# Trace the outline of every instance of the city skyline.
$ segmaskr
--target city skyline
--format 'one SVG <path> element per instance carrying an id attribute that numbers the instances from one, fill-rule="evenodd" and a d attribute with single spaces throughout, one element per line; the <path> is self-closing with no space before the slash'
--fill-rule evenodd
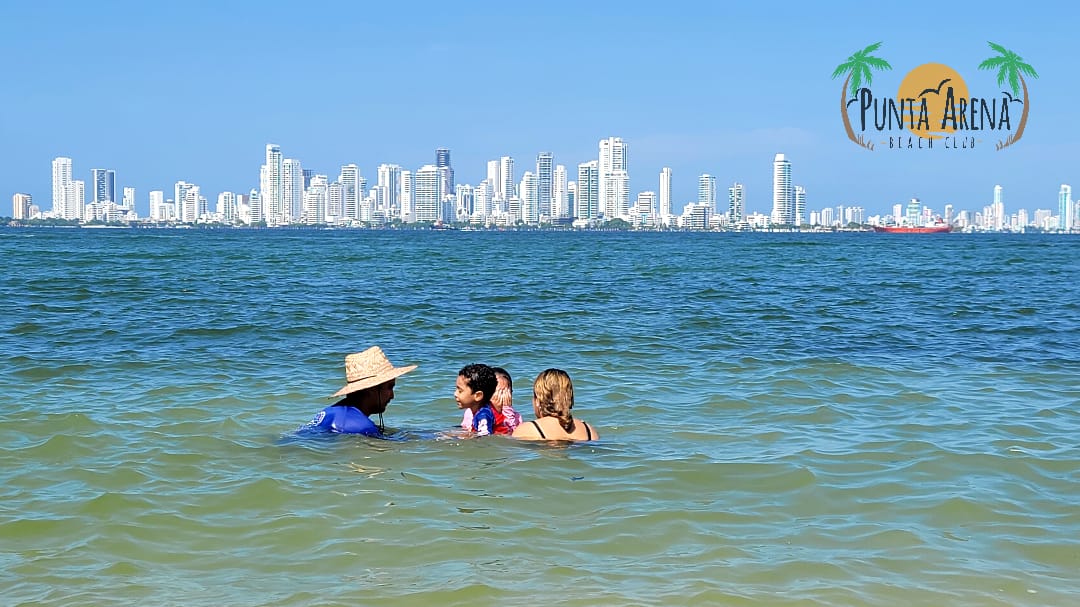
<path id="1" fill-rule="evenodd" d="M 797 164 L 808 206 L 857 205 L 879 214 L 915 196 L 936 207 L 980 208 L 991 201 L 987 189 L 1001 183 L 1018 207 L 1048 207 L 1060 184 L 1080 180 L 1074 148 L 1080 128 L 1072 117 L 1074 45 L 1068 45 L 1068 22 L 1038 9 L 1015 13 L 1005 29 L 995 16 L 1012 5 L 991 2 L 966 17 L 964 31 L 941 37 L 930 28 L 911 29 L 886 18 L 888 7 L 849 3 L 822 9 L 806 6 L 703 6 L 690 11 L 575 6 L 555 1 L 544 12 L 480 3 L 438 13 L 436 4 L 419 2 L 404 20 L 394 7 L 317 3 L 308 9 L 314 25 L 295 26 L 289 3 L 189 3 L 182 8 L 117 2 L 98 7 L 15 4 L 0 7 L 0 19 L 12 26 L 0 47 L 13 61 L 0 126 L 0 193 L 25 192 L 39 202 L 49 197 L 48 175 L 39 168 L 57 156 L 76 158 L 80 167 L 115 169 L 117 182 L 141 193 L 166 188 L 178 178 L 198 182 L 206 192 L 243 192 L 260 186 L 247 169 L 259 159 L 258 147 L 272 140 L 322 173 L 351 162 L 368 174 L 383 162 L 415 170 L 432 163 L 431 149 L 451 150 L 457 182 L 478 184 L 490 158 L 513 157 L 531 164 L 537 153 L 548 152 L 574 176 L 572 167 L 592 157 L 595 141 L 615 132 L 631 145 L 627 189 L 633 202 L 638 192 L 658 190 L 655 177 L 664 166 L 672 168 L 670 203 L 675 214 L 695 199 L 701 174 L 716 176 L 719 193 L 735 182 L 743 183 L 745 211 L 771 213 L 771 175 L 758 167 L 781 150 Z M 974 91 L 996 92 L 994 74 L 975 69 L 987 54 L 988 38 L 1005 44 L 1039 67 L 1042 78 L 1030 85 L 1035 104 L 1023 142 L 996 153 L 991 135 L 976 150 L 864 150 L 846 141 L 835 107 L 834 66 L 856 50 L 878 39 L 895 70 L 875 74 L 874 90 L 896 88 L 908 68 L 935 60 L 958 68 Z M 160 40 L 200 39 L 200 45 L 160 44 Z M 420 77 L 434 64 L 445 78 Z M 242 32 L 258 32 L 259 44 L 249 44 Z M 89 196 L 97 190 L 79 168 Z M 538 193 L 548 183 L 538 175 Z"/>
<path id="2" fill-rule="evenodd" d="M 285 226 L 293 225 L 376 226 L 395 221 L 408 224 L 420 222 L 467 223 L 488 227 L 573 222 L 575 227 L 591 227 L 616 218 L 633 227 L 689 229 L 767 229 L 773 226 L 843 227 L 849 225 L 918 225 L 943 221 L 960 229 L 997 230 L 1072 230 L 1080 217 L 1080 201 L 1073 201 L 1071 186 L 1062 183 L 1057 195 L 1058 212 L 1045 208 L 1006 210 L 1003 186 L 994 185 L 991 204 L 971 210 L 947 204 L 940 210 L 913 197 L 905 204 L 893 204 L 891 213 L 873 215 L 860 205 L 808 207 L 805 188 L 793 182 L 793 163 L 782 153 L 776 153 L 772 165 L 772 208 L 769 214 L 745 210 L 743 183 L 735 182 L 728 189 L 727 207 L 720 202 L 715 175 L 699 175 L 697 201 L 686 203 L 678 215 L 670 205 L 671 170 L 667 166 L 658 173 L 658 189 L 638 192 L 632 204 L 628 184 L 628 144 L 619 137 L 599 139 L 596 158 L 579 164 L 577 174 L 582 187 L 567 179 L 568 170 L 548 152 L 537 153 L 534 170 L 525 170 L 517 183 L 512 156 L 486 161 L 487 177 L 478 184 L 455 184 L 450 148 L 435 149 L 435 162 L 411 171 L 394 164 L 380 164 L 371 189 L 357 164 L 343 164 L 337 177 L 303 167 L 302 159 L 287 158 L 279 144 L 265 144 L 265 162 L 259 168 L 259 187 L 248 192 L 220 191 L 213 206 L 198 184 L 181 180 L 174 183 L 172 199 L 162 189 L 148 192 L 150 215 L 137 213 L 135 188 L 123 186 L 123 199 L 116 198 L 116 170 L 92 168 L 92 200 L 86 201 L 86 182 L 75 178 L 73 158 L 59 157 L 52 160 L 52 205 L 47 209 L 23 192 L 12 195 L 13 218 L 92 221 Z"/>

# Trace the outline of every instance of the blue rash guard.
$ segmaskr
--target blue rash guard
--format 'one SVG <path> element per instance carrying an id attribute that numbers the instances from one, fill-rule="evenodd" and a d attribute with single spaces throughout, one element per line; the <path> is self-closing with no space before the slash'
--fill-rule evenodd
<path id="1" fill-rule="evenodd" d="M 478 409 L 474 415 L 473 420 L 472 429 L 480 436 L 491 435 L 495 429 L 495 418 L 493 408 L 488 404 Z"/>
<path id="2" fill-rule="evenodd" d="M 378 437 L 382 435 L 380 429 L 365 415 L 354 407 L 343 405 L 332 405 L 319 412 L 312 421 L 310 426 L 326 432 L 359 434 Z"/>

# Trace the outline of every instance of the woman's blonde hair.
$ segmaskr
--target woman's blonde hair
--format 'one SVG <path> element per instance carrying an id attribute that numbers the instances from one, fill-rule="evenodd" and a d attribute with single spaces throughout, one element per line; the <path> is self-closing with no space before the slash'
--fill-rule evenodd
<path id="1" fill-rule="evenodd" d="M 557 418 L 562 428 L 568 433 L 574 432 L 575 424 L 571 412 L 574 402 L 573 386 L 569 375 L 561 369 L 551 368 L 541 372 L 534 382 L 533 391 L 539 413 L 541 417 L 549 416 Z"/>

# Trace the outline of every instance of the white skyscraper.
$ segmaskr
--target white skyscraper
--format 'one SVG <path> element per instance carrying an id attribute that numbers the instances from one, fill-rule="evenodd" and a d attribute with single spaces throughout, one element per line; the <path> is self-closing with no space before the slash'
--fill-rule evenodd
<path id="1" fill-rule="evenodd" d="M 1003 196 L 1003 187 L 995 184 L 993 196 L 993 200 L 988 213 L 988 227 L 994 230 L 999 231 L 1003 230 L 1006 220 Z"/>
<path id="2" fill-rule="evenodd" d="M 231 224 L 235 222 L 238 216 L 237 209 L 237 195 L 232 192 L 222 192 L 218 194 L 216 212 L 220 217 L 223 222 Z"/>
<path id="3" fill-rule="evenodd" d="M 75 212 L 74 216 L 65 218 L 81 220 L 85 218 L 85 208 L 86 204 L 85 187 L 85 182 L 82 180 L 73 180 L 68 183 L 67 191 L 65 195 Z"/>
<path id="4" fill-rule="evenodd" d="M 283 222 L 288 223 L 299 223 L 304 212 L 304 180 L 301 162 L 295 159 L 284 159 L 282 163 L 283 177 L 282 181 L 283 195 L 283 207 L 284 213 Z"/>
<path id="5" fill-rule="evenodd" d="M 135 188 L 131 187 L 123 187 L 123 209 L 130 211 L 135 209 L 135 201 L 136 195 Z"/>
<path id="6" fill-rule="evenodd" d="M 743 184 L 736 182 L 729 189 L 729 222 L 733 224 L 743 223 L 746 219 L 744 201 L 744 188 Z"/>
<path id="7" fill-rule="evenodd" d="M 567 208 L 570 209 L 570 214 L 566 217 L 575 217 L 577 194 L 577 181 L 571 181 L 567 183 L 567 192 L 566 196 L 567 202 Z"/>
<path id="8" fill-rule="evenodd" d="M 549 218 L 553 216 L 553 182 L 554 178 L 553 171 L 553 154 L 549 152 L 543 152 L 537 155 L 536 168 L 538 215 L 545 216 Z"/>
<path id="9" fill-rule="evenodd" d="M 501 195 L 501 201 L 507 201 L 514 196 L 514 188 L 515 184 L 514 177 L 514 159 L 509 156 L 505 156 L 500 159 L 500 167 L 499 182 L 500 188 L 495 191 Z"/>
<path id="10" fill-rule="evenodd" d="M 389 216 L 391 210 L 400 210 L 401 175 L 402 171 L 400 166 L 395 164 L 383 164 L 378 167 L 377 178 L 377 187 L 380 191 L 380 200 L 381 208 L 375 209 L 385 213 Z M 446 180 L 446 175 L 441 175 L 444 180 Z"/>
<path id="11" fill-rule="evenodd" d="M 359 201 L 363 194 L 364 186 L 361 185 L 359 167 L 355 164 L 347 164 L 341 166 L 339 181 L 342 187 L 342 209 L 328 209 L 327 214 L 339 219 L 343 217 L 350 219 L 359 219 Z"/>
<path id="12" fill-rule="evenodd" d="M 260 186 L 264 219 L 268 225 L 280 225 L 285 219 L 284 201 L 283 158 L 280 147 L 275 144 L 266 144 L 264 169 L 261 173 Z M 181 199 L 177 199 L 179 205 Z"/>
<path id="13" fill-rule="evenodd" d="M 325 211 L 327 204 L 328 177 L 325 175 L 314 175 L 311 179 L 308 187 L 305 191 L 303 197 L 303 207 L 302 214 L 297 217 L 298 222 L 302 216 L 304 223 L 308 225 L 317 225 L 325 223 Z"/>
<path id="14" fill-rule="evenodd" d="M 607 219 L 618 217 L 618 206 L 615 195 L 608 193 L 616 187 L 612 180 L 615 172 L 620 171 L 627 172 L 626 144 L 618 137 L 611 137 L 599 141 L 599 162 L 598 166 L 599 176 L 599 198 L 601 209 Z M 627 210 L 629 206 L 629 196 L 627 190 Z"/>
<path id="15" fill-rule="evenodd" d="M 199 219 L 200 215 L 199 203 L 201 195 L 200 188 L 193 184 L 186 184 L 182 191 L 183 196 L 178 198 L 178 203 L 181 208 L 181 221 L 189 223 L 194 223 Z M 179 184 L 184 182 L 178 182 L 176 191 L 180 192 Z"/>
<path id="16" fill-rule="evenodd" d="M 672 187 L 671 183 L 672 169 L 668 167 L 661 168 L 659 183 L 659 213 L 661 222 L 666 226 L 670 223 L 672 215 Z"/>
<path id="17" fill-rule="evenodd" d="M 608 219 L 621 218 L 625 219 L 628 215 L 630 204 L 630 196 L 629 179 L 627 171 L 623 170 L 616 170 L 608 175 L 608 184 L 606 193 L 607 197 L 605 204 L 605 217 Z"/>
<path id="18" fill-rule="evenodd" d="M 592 219 L 597 217 L 599 201 L 599 170 L 597 161 L 590 161 L 578 165 L 578 178 L 576 184 L 574 217 L 578 219 Z"/>
<path id="19" fill-rule="evenodd" d="M 554 169 L 552 199 L 552 219 L 566 218 L 570 218 L 570 209 L 567 196 L 567 171 L 565 165 L 557 165 Z"/>
<path id="20" fill-rule="evenodd" d="M 468 184 L 456 185 L 455 198 L 455 220 L 459 222 L 468 222 L 475 210 L 475 195 L 474 188 Z"/>
<path id="21" fill-rule="evenodd" d="M 793 206 L 794 204 L 793 215 L 793 224 L 799 226 L 805 223 L 806 193 L 805 189 L 801 186 L 795 186 L 794 191 Z"/>
<path id="22" fill-rule="evenodd" d="M 149 203 L 150 219 L 153 221 L 166 221 L 171 219 L 171 214 L 165 203 L 164 192 L 159 190 L 149 192 Z"/>
<path id="23" fill-rule="evenodd" d="M 720 212 L 717 203 L 717 194 L 716 177 L 709 174 L 702 174 L 699 179 L 698 204 L 707 206 L 711 212 Z"/>
<path id="24" fill-rule="evenodd" d="M 341 219 L 343 215 L 344 205 L 344 186 L 338 181 L 334 181 L 327 186 L 327 191 L 326 200 L 324 221 L 328 223 L 332 217 L 336 221 Z"/>
<path id="25" fill-rule="evenodd" d="M 500 160 L 491 160 L 487 162 L 486 179 L 490 182 L 493 194 L 497 193 L 502 191 L 500 183 Z"/>
<path id="26" fill-rule="evenodd" d="M 472 219 L 479 223 L 486 219 L 492 212 L 492 208 L 493 188 L 490 179 L 484 179 L 476 188 L 474 194 Z"/>
<path id="27" fill-rule="evenodd" d="M 425 165 L 416 172 L 413 196 L 413 202 L 415 221 L 424 222 L 433 222 L 439 219 L 441 212 L 441 204 L 443 193 L 441 189 L 442 181 L 438 168 L 434 165 Z"/>
<path id="28" fill-rule="evenodd" d="M 402 170 L 400 176 L 400 190 L 399 194 L 400 210 L 400 216 L 403 221 L 411 222 L 416 221 L 414 210 L 414 177 L 412 172 L 407 170 Z"/>
<path id="29" fill-rule="evenodd" d="M 80 219 L 82 214 L 82 209 L 76 206 L 73 200 L 69 200 L 67 195 L 70 190 L 70 186 L 72 179 L 72 159 L 64 157 L 56 157 L 52 163 L 52 177 L 53 201 L 52 212 L 54 216 L 64 219 Z"/>
<path id="30" fill-rule="evenodd" d="M 791 165 L 783 153 L 777 153 L 774 159 L 773 172 L 773 205 L 771 217 L 771 223 L 789 225 L 794 222 L 793 206 L 793 193 L 791 179 Z"/>
<path id="31" fill-rule="evenodd" d="M 1067 184 L 1061 184 L 1059 192 L 1059 228 L 1066 231 L 1071 231 L 1075 226 L 1075 214 L 1071 198 L 1071 186 Z"/>
<path id="32" fill-rule="evenodd" d="M 530 171 L 526 171 L 523 176 L 518 189 L 519 197 L 521 200 L 521 220 L 528 224 L 536 224 L 539 220 L 538 180 L 536 175 Z"/>
<path id="33" fill-rule="evenodd" d="M 177 219 L 182 222 L 188 223 L 193 222 L 197 219 L 196 212 L 196 199 L 189 208 L 187 205 L 188 193 L 196 185 L 183 181 L 177 181 L 174 185 L 174 202 L 176 206 Z"/>

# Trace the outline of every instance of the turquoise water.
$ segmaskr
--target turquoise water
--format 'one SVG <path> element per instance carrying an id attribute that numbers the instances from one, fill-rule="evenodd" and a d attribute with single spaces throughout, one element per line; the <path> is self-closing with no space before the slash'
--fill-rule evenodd
<path id="1" fill-rule="evenodd" d="M 1061 236 L 828 234 L 686 234 L 6 229 L 0 233 L 0 600 L 3 605 L 540 605 L 1066 605 L 1080 593 L 1080 239 Z M 550 365 L 567 369 L 576 383 L 576 413 L 603 433 L 600 442 L 567 447 L 518 443 L 502 437 L 460 441 L 441 434 L 461 419 L 452 398 L 456 371 L 474 360 L 503 365 L 514 375 L 516 408 L 527 414 L 532 377 Z M 400 380 L 386 417 L 394 442 L 355 437 L 299 438 L 295 434 L 344 382 L 343 357 L 375 343 L 396 363 L 421 365 Z"/>

